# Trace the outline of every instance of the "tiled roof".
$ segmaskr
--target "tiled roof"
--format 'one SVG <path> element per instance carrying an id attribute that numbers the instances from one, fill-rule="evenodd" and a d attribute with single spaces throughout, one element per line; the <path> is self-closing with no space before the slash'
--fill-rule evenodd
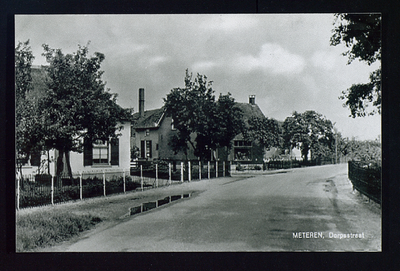
<path id="1" fill-rule="evenodd" d="M 139 112 L 135 113 L 133 116 L 134 128 L 138 129 L 155 128 L 159 126 L 160 122 L 164 115 L 164 110 L 165 109 L 161 108 L 160 109 L 148 110 L 144 112 L 144 116 L 140 118 Z"/>
<path id="2" fill-rule="evenodd" d="M 253 116 L 261 118 L 263 118 L 265 117 L 263 113 L 257 104 L 243 103 L 235 103 L 235 105 L 234 106 L 242 110 L 243 114 L 243 119 L 247 126 L 247 121 Z"/>
<path id="3" fill-rule="evenodd" d="M 139 129 L 155 128 L 159 127 L 159 125 L 164 115 L 164 111 L 163 107 L 158 109 L 144 111 L 144 117 L 140 117 L 138 112 L 133 115 L 134 128 Z M 247 121 L 253 116 L 263 118 L 264 115 L 259 107 L 255 103 L 255 105 L 247 103 L 235 103 L 235 107 L 237 107 L 241 109 L 243 113 L 243 118 L 247 126 Z"/>

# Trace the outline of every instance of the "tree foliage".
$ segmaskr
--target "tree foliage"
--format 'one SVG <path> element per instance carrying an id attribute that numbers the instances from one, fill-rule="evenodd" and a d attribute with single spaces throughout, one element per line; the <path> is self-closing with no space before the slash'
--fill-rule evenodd
<path id="1" fill-rule="evenodd" d="M 283 134 L 284 147 L 288 149 L 296 148 L 300 149 L 304 160 L 308 161 L 308 154 L 311 150 L 311 158 L 314 159 L 318 157 L 326 156 L 328 153 L 332 152 L 334 144 L 334 139 L 333 126 L 330 120 L 327 119 L 320 114 L 314 111 L 307 111 L 303 113 L 299 113 L 295 111 L 291 116 L 286 118 L 282 126 Z"/>
<path id="2" fill-rule="evenodd" d="M 231 147 L 231 141 L 238 132 L 242 130 L 241 109 L 234 107 L 235 102 L 230 93 L 226 95 L 220 95 L 217 102 L 212 87 L 212 81 L 207 81 L 207 76 L 198 74 L 193 81 L 192 74 L 186 69 L 186 75 L 184 80 L 185 84 L 185 88 L 173 88 L 164 100 L 164 105 L 167 115 L 172 117 L 174 121 L 174 126 L 178 132 L 171 138 L 170 145 L 176 153 L 181 151 L 187 154 L 189 144 L 193 147 L 195 155 L 201 158 L 210 157 L 210 150 L 215 150 L 220 147 Z"/>
<path id="3" fill-rule="evenodd" d="M 247 121 L 249 126 L 244 133 L 246 140 L 251 141 L 255 141 L 263 148 L 269 149 L 272 147 L 281 147 L 281 130 L 277 120 L 268 118 L 261 118 L 253 116 Z"/>
<path id="4" fill-rule="evenodd" d="M 34 57 L 29 44 L 29 39 L 25 42 L 18 42 L 18 43 L 15 49 L 15 89 L 16 111 L 16 146 L 17 168 L 21 173 L 21 168 L 30 155 L 41 150 L 42 148 L 42 140 L 41 127 L 37 117 L 39 113 L 36 102 L 32 99 L 27 98 L 27 94 L 33 90 L 31 71 L 31 68 Z"/>
<path id="5" fill-rule="evenodd" d="M 348 158 L 352 160 L 365 162 L 370 163 L 381 164 L 381 145 L 380 141 L 376 140 L 367 140 L 363 141 L 354 139 L 344 138 L 339 141 L 338 148 L 339 151 Z"/>
<path id="6" fill-rule="evenodd" d="M 381 61 L 381 18 L 380 14 L 335 14 L 335 19 L 333 33 L 330 40 L 330 45 L 335 46 L 342 43 L 349 49 L 342 54 L 348 57 L 348 64 L 352 63 L 353 60 L 358 59 L 365 62 L 369 65 L 377 61 Z M 370 82 L 366 84 L 353 84 L 347 91 L 342 91 L 342 95 L 338 98 L 345 100 L 344 106 L 349 107 L 352 117 L 361 117 L 378 113 L 380 114 L 381 108 L 381 70 L 380 68 L 370 74 Z M 373 109 L 369 111 L 368 106 L 372 103 Z"/>
<path id="7" fill-rule="evenodd" d="M 43 47 L 46 60 L 50 65 L 45 67 L 49 79 L 46 83 L 48 88 L 45 95 L 40 102 L 42 127 L 46 148 L 56 148 L 60 153 L 57 163 L 57 176 L 63 171 L 62 161 L 64 153 L 67 163 L 67 171 L 71 176 L 71 170 L 69 160 L 69 151 L 82 152 L 84 144 L 91 144 L 95 139 L 108 140 L 118 137 L 116 133 L 118 121 L 127 117 L 127 112 L 116 104 L 117 95 L 111 93 L 105 89 L 105 83 L 100 79 L 103 73 L 100 69 L 101 64 L 105 57 L 102 53 L 95 52 L 93 56 L 88 56 L 88 45 L 82 46 L 73 54 L 63 54 L 62 49 L 53 49 L 44 43 Z"/>

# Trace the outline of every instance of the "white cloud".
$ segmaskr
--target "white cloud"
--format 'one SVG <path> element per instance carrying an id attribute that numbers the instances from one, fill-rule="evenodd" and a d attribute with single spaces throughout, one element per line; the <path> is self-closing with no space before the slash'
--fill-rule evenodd
<path id="1" fill-rule="evenodd" d="M 212 61 L 199 61 L 201 62 L 197 62 L 192 65 L 192 69 L 196 74 L 197 72 L 201 73 L 205 71 L 209 70 L 217 66 L 217 63 Z"/>
<path id="2" fill-rule="evenodd" d="M 152 57 L 147 61 L 149 61 L 149 65 L 152 66 L 158 65 L 163 63 L 169 60 L 169 57 L 161 56 L 154 56 L 156 57 Z"/>
<path id="3" fill-rule="evenodd" d="M 334 69 L 335 66 L 337 62 L 338 55 L 326 52 L 327 51 L 318 51 L 314 53 L 311 59 L 311 61 L 314 66 L 318 68 L 322 68 L 329 71 L 330 70 Z"/>
<path id="4" fill-rule="evenodd" d="M 251 28 L 257 25 L 257 20 L 251 15 L 247 15 L 243 14 L 241 15 L 226 14 L 222 15 L 216 15 L 209 18 L 207 17 L 200 25 L 201 28 L 208 30 L 216 30 L 231 31 Z"/>
<path id="5" fill-rule="evenodd" d="M 298 55 L 292 53 L 286 50 L 277 44 L 267 43 L 261 46 L 261 51 L 258 56 L 255 57 L 251 55 L 243 56 L 237 58 L 234 64 L 236 67 L 245 71 L 250 71 L 259 69 L 276 74 L 297 74 L 302 72 L 306 64 L 304 58 Z"/>

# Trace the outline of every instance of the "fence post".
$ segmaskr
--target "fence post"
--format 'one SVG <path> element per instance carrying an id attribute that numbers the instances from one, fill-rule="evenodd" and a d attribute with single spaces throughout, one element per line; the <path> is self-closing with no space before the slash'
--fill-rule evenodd
<path id="1" fill-rule="evenodd" d="M 188 161 L 188 181 L 191 182 L 191 163 L 192 162 Z"/>
<path id="2" fill-rule="evenodd" d="M 144 190 L 143 185 L 143 165 L 140 165 L 140 169 L 141 183 L 141 190 L 143 191 Z"/>
<path id="3" fill-rule="evenodd" d="M 215 170 L 216 172 L 215 175 L 216 173 L 215 177 L 218 178 L 218 161 L 217 160 L 215 166 L 216 168 Z"/>
<path id="4" fill-rule="evenodd" d="M 210 179 L 210 161 L 207 162 L 208 174 L 208 179 Z"/>
<path id="5" fill-rule="evenodd" d="M 83 190 L 82 183 L 82 171 L 80 174 L 80 178 L 79 176 L 80 180 L 80 184 L 79 182 L 80 190 L 80 200 L 84 199 L 83 198 L 83 194 L 82 191 L 83 193 L 82 188 Z"/>
<path id="6" fill-rule="evenodd" d="M 51 181 L 51 204 L 54 205 L 54 180 L 52 176 Z"/>
<path id="7" fill-rule="evenodd" d="M 123 192 L 126 193 L 126 177 L 125 170 L 123 170 Z"/>
<path id="8" fill-rule="evenodd" d="M 184 171 L 183 166 L 184 168 L 184 164 L 185 163 L 181 162 L 181 182 L 182 184 L 184 180 L 184 176 L 182 175 L 184 175 Z"/>
<path id="9" fill-rule="evenodd" d="M 223 163 L 223 177 L 227 176 L 226 175 L 226 173 L 225 170 L 226 172 L 225 162 L 224 160 Z"/>
<path id="10" fill-rule="evenodd" d="M 172 181 L 171 170 L 171 163 L 168 164 L 169 168 L 169 183 L 170 185 Z"/>
<path id="11" fill-rule="evenodd" d="M 199 179 L 200 181 L 202 176 L 201 175 L 202 165 L 201 167 L 201 162 L 199 159 Z"/>
<path id="12" fill-rule="evenodd" d="M 17 203 L 16 201 L 17 207 L 16 205 L 18 211 L 20 208 L 19 209 L 20 195 L 20 179 L 21 178 L 17 177 Z M 21 175 L 22 177 L 22 174 Z"/>
<path id="13" fill-rule="evenodd" d="M 156 166 L 155 170 L 156 168 L 156 186 L 158 189 L 158 164 L 154 165 Z"/>
<path id="14" fill-rule="evenodd" d="M 106 195 L 106 183 L 105 174 L 105 170 L 103 170 L 103 192 L 104 198 Z"/>

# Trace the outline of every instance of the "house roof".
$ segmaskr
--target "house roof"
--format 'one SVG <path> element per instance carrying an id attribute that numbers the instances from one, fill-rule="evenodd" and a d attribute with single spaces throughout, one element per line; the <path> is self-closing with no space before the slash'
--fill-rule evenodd
<path id="1" fill-rule="evenodd" d="M 137 129 L 143 129 L 158 128 L 164 116 L 164 108 L 155 109 L 144 111 L 144 116 L 140 118 L 139 112 L 135 113 L 132 118 L 134 123 L 133 127 Z M 258 106 L 257 104 L 241 103 L 235 103 L 234 106 L 241 109 L 243 113 L 243 118 L 246 125 L 247 125 L 249 119 L 253 116 L 263 118 L 264 114 Z"/>
<path id="2" fill-rule="evenodd" d="M 134 123 L 133 127 L 137 129 L 158 128 L 164 115 L 164 108 L 159 108 L 161 109 L 157 109 L 144 111 L 144 116 L 142 117 L 141 118 L 139 112 L 133 114 L 132 118 Z"/>
<path id="3" fill-rule="evenodd" d="M 257 104 L 243 103 L 235 103 L 235 105 L 234 106 L 242 110 L 243 115 L 243 119 L 247 127 L 248 123 L 248 121 L 251 117 L 255 116 L 256 117 L 263 118 L 265 117 L 263 113 Z"/>
<path id="4" fill-rule="evenodd" d="M 254 116 L 260 118 L 264 118 L 265 116 L 257 104 L 243 103 L 235 103 L 235 105 L 234 106 L 242 110 L 243 118 L 246 128 L 248 128 L 249 127 L 248 120 L 252 117 Z M 234 140 L 243 140 L 244 138 L 243 134 L 241 133 L 239 134 L 237 134 L 234 138 Z"/>

